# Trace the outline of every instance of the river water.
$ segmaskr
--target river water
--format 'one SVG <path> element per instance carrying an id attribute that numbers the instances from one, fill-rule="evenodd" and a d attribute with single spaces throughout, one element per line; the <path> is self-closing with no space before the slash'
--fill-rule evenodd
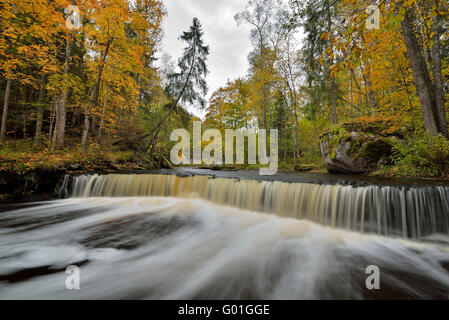
<path id="1" fill-rule="evenodd" d="M 287 182 L 254 180 L 243 172 L 221 174 L 230 176 L 210 177 L 210 172 L 188 172 L 176 176 L 161 172 L 154 174 L 67 177 L 63 188 L 68 198 L 54 201 L 0 206 L 0 299 L 402 299 L 449 299 L 448 187 L 438 183 L 421 186 L 340 183 L 336 181 L 325 181 L 321 184 L 302 178 Z M 80 290 L 68 290 L 66 268 L 74 264 L 80 268 Z M 366 287 L 368 266 L 377 266 L 380 272 L 380 290 L 370 290 Z"/>

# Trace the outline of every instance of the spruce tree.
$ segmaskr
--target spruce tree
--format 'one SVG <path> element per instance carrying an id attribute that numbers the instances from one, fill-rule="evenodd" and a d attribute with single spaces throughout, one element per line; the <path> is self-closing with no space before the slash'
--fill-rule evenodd
<path id="1" fill-rule="evenodd" d="M 166 89 L 168 95 L 175 98 L 168 112 L 155 128 L 148 136 L 153 136 L 147 148 L 153 148 L 156 138 L 161 128 L 180 102 L 192 104 L 198 103 L 201 108 L 205 108 L 206 102 L 203 97 L 207 94 L 208 89 L 205 78 L 208 72 L 206 63 L 209 52 L 209 47 L 204 44 L 202 37 L 204 33 L 200 22 L 198 18 L 194 18 L 189 30 L 183 33 L 180 38 L 187 43 L 183 55 L 178 62 L 179 71 L 169 75 L 169 84 Z"/>

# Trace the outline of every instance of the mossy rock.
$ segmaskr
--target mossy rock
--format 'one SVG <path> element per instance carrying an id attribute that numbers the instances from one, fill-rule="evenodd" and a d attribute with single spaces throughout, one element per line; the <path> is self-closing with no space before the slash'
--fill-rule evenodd
<path id="1" fill-rule="evenodd" d="M 403 126 L 397 123 L 392 118 L 372 117 L 368 118 L 366 117 L 362 117 L 340 124 L 334 126 L 328 129 L 320 138 L 324 138 L 330 134 L 334 136 L 339 136 L 353 132 L 376 135 L 376 136 L 402 138 L 406 137 L 411 130 L 411 129 Z"/>
<path id="2" fill-rule="evenodd" d="M 379 134 L 375 134 L 371 132 L 355 131 L 347 131 L 352 127 L 348 124 L 338 128 L 334 128 L 329 130 L 321 136 L 321 149 L 324 163 L 328 171 L 332 173 L 368 173 L 376 170 L 381 162 L 389 161 L 392 154 L 393 142 L 396 137 L 386 137 Z M 359 126 L 357 130 L 361 129 Z"/>

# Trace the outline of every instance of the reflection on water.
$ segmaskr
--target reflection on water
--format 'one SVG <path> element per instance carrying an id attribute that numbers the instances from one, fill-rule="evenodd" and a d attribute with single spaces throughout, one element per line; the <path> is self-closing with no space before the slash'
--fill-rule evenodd
<path id="1" fill-rule="evenodd" d="M 7 299 L 111 299 L 115 298 L 160 299 L 376 299 L 418 298 L 448 299 L 449 290 L 449 252 L 447 247 L 434 244 L 423 244 L 368 235 L 324 227 L 311 222 L 216 205 L 203 200 L 148 197 L 144 198 L 93 198 L 60 200 L 0 213 L 0 299 Z M 65 268 L 73 264 L 80 266 L 81 276 L 81 290 L 68 291 L 65 287 L 66 275 Z M 381 290 L 368 291 L 365 286 L 366 268 L 370 265 L 377 265 L 381 271 Z"/>

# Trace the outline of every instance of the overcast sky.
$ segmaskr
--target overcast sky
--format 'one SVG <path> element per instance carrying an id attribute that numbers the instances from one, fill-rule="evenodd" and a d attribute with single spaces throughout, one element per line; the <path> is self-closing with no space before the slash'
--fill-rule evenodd
<path id="1" fill-rule="evenodd" d="M 207 100 L 216 89 L 225 85 L 228 79 L 231 80 L 245 75 L 248 69 L 248 63 L 247 58 L 251 48 L 249 37 L 250 28 L 246 25 L 242 25 L 238 26 L 234 19 L 235 14 L 243 10 L 247 1 L 243 0 L 168 0 L 164 1 L 169 15 L 165 18 L 164 29 L 165 36 L 163 42 L 161 53 L 165 52 L 172 56 L 176 61 L 182 54 L 185 43 L 178 39 L 182 32 L 188 30 L 194 17 L 198 17 L 203 26 L 205 44 L 209 45 L 210 49 L 208 64 L 210 72 L 207 79 L 209 90 Z M 200 115 L 197 111 L 195 114 Z"/>

